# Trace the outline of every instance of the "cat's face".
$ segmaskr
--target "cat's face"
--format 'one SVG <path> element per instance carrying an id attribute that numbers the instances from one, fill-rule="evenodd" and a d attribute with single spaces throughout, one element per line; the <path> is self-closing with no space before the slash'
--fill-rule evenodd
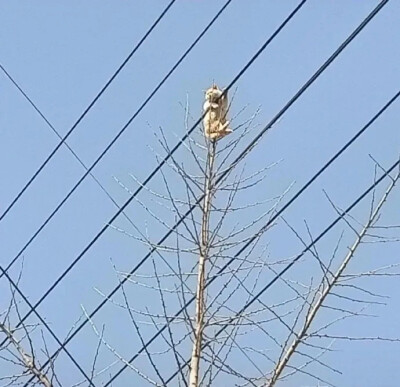
<path id="1" fill-rule="evenodd" d="M 216 102 L 219 97 L 221 96 L 222 92 L 216 85 L 214 85 L 206 91 L 205 95 L 205 99 L 208 101 L 212 102 Z"/>

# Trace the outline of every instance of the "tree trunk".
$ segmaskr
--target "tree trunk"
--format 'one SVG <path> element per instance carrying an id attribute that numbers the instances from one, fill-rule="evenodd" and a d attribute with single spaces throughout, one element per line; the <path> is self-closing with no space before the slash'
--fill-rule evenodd
<path id="1" fill-rule="evenodd" d="M 189 387 L 198 387 L 199 383 L 199 369 L 202 346 L 202 341 L 204 329 L 205 297 L 206 264 L 209 253 L 209 223 L 214 180 L 214 169 L 216 145 L 216 141 L 211 141 L 208 146 L 207 163 L 205 176 L 203 210 L 200 244 L 200 251 L 198 269 L 198 276 L 196 296 L 195 325 L 194 323 L 194 339 L 190 366 Z"/>

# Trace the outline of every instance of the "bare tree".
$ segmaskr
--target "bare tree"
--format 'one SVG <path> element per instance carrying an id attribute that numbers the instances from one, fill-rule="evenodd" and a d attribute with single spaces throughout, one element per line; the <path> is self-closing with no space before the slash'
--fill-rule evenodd
<path id="1" fill-rule="evenodd" d="M 315 246 L 310 250 L 321 272 L 320 285 L 305 284 L 281 276 L 280 281 L 294 296 L 282 290 L 282 298 L 274 303 L 267 303 L 260 298 L 256 300 L 258 307 L 237 312 L 238 305 L 247 305 L 260 286 L 260 278 L 269 274 L 276 274 L 294 258 L 271 259 L 268 253 L 268 241 L 264 235 L 275 223 L 265 227 L 258 227 L 273 217 L 291 186 L 277 197 L 253 203 L 248 202 L 252 190 L 260 188 L 271 165 L 246 175 L 244 168 L 237 172 L 245 157 L 234 158 L 254 126 L 257 111 L 252 117 L 234 128 L 235 135 L 216 140 L 204 137 L 202 127 L 184 143 L 187 156 L 171 157 L 168 168 L 161 172 L 162 183 L 157 190 L 145 187 L 149 196 L 145 199 L 134 199 L 148 216 L 148 224 L 155 221 L 170 237 L 175 236 L 175 244 L 165 239 L 158 243 L 152 243 L 154 227 L 140 227 L 133 223 L 136 233 L 130 233 L 118 227 L 114 228 L 148 247 L 152 256 L 152 275 L 148 267 L 141 273 L 132 274 L 115 271 L 133 286 L 147 288 L 149 297 L 158 297 L 159 307 L 134 308 L 124 290 L 124 303 L 119 305 L 115 300 L 107 300 L 127 310 L 141 344 L 133 359 L 147 359 L 141 370 L 125 359 L 125 366 L 133 370 L 144 380 L 154 385 L 168 385 L 176 377 L 180 385 L 194 387 L 213 384 L 236 385 L 271 385 L 298 373 L 326 382 L 316 374 L 307 370 L 310 365 L 318 364 L 336 373 L 340 371 L 320 360 L 333 343 L 314 344 L 309 342 L 316 339 L 329 339 L 329 335 L 321 333 L 340 321 L 351 317 L 367 315 L 364 311 L 355 311 L 350 308 L 325 306 L 327 297 L 332 296 L 359 302 L 356 297 L 339 295 L 335 289 L 353 289 L 372 295 L 368 290 L 348 283 L 351 279 L 362 277 L 366 273 L 346 278 L 344 272 L 359 246 L 375 227 L 383 206 L 398 179 L 398 175 L 392 178 L 392 183 L 377 206 L 371 212 L 368 220 L 359 233 L 352 225 L 347 215 L 342 217 L 352 232 L 356 232 L 357 239 L 341 263 L 334 269 L 340 245 L 340 239 L 330 260 L 321 258 Z M 317 315 L 324 314 L 327 308 L 339 312 L 339 317 L 312 332 L 310 328 Z M 165 130 L 160 128 L 158 139 L 161 148 L 167 155 L 171 152 Z M 156 345 L 144 338 L 148 325 L 152 325 L 159 340 Z M 301 366 L 292 365 L 290 361 L 295 353 L 307 359 Z M 271 342 L 279 349 L 278 360 L 274 360 L 274 350 L 269 355 L 267 349 Z M 176 369 L 167 376 L 163 364 L 174 364 Z M 282 220 L 304 244 L 305 242 L 296 231 L 283 217 Z M 250 241 L 247 250 L 238 256 L 234 253 Z M 375 237 L 380 241 L 397 242 L 398 238 Z M 319 350 L 318 354 L 299 349 L 300 346 Z M 185 121 L 187 129 L 190 115 L 187 103 Z M 286 339 L 281 334 L 282 327 L 290 332 Z M 256 336 L 260 349 L 251 343 Z M 117 180 L 124 189 L 131 192 L 127 185 Z M 156 150 L 152 149 L 158 160 L 163 159 Z M 135 184 L 142 185 L 138 178 L 132 176 Z M 339 215 L 341 211 L 330 201 Z M 253 369 L 241 366 L 245 362 Z M 307 225 L 308 237 L 313 238 Z M 272 365 L 267 368 L 265 360 Z M 168 219 L 177 225 L 172 226 Z"/>
<path id="2" fill-rule="evenodd" d="M 129 274 L 117 271 L 118 275 L 125 279 L 132 285 L 146 288 L 153 297 L 157 294 L 162 312 L 150 311 L 147 305 L 144 310 L 133 308 L 128 296 L 121 305 L 114 300 L 109 301 L 127 310 L 148 360 L 149 369 L 146 375 L 131 365 L 140 377 L 155 385 L 165 385 L 169 378 L 162 378 L 160 362 L 154 360 L 162 355 L 175 363 L 180 384 L 194 386 L 211 383 L 221 374 L 251 382 L 251 376 L 236 372 L 234 365 L 230 366 L 228 359 L 234 347 L 250 360 L 251 347 L 243 349 L 236 339 L 241 327 L 251 330 L 258 329 L 256 320 L 266 313 L 271 313 L 268 306 L 261 302 L 261 309 L 239 317 L 234 317 L 237 299 L 248 300 L 266 266 L 263 261 L 266 248 L 260 243 L 263 235 L 270 227 L 259 233 L 259 225 L 271 219 L 289 189 L 275 197 L 252 203 L 248 201 L 251 190 L 255 190 L 265 183 L 265 176 L 277 163 L 262 168 L 246 175 L 244 168 L 235 173 L 245 158 L 234 161 L 241 145 L 255 127 L 254 121 L 258 114 L 257 110 L 251 117 L 236 125 L 235 136 L 222 138 L 206 138 L 202 127 L 184 143 L 186 156 L 172 157 L 167 169 L 161 172 L 162 191 L 158 186 L 158 191 L 145 187 L 149 195 L 144 199 L 135 198 L 138 205 L 148 215 L 149 222 L 157 222 L 161 229 L 175 235 L 175 242 L 154 243 L 149 233 L 154 231 L 154 227 L 147 229 L 134 224 L 135 232 L 128 235 L 150 249 L 157 259 L 153 259 L 153 274 L 149 274 L 149 268 L 142 273 Z M 150 323 L 157 329 L 162 323 L 167 325 L 167 336 L 162 336 L 166 349 L 153 352 L 145 345 L 144 335 Z M 249 251 L 241 257 L 224 274 L 218 274 L 222 268 L 234 255 L 236 250 L 254 238 Z M 158 139 L 161 149 L 168 154 L 170 150 L 164 129 L 160 129 Z M 215 339 L 212 333 L 229 321 L 228 336 Z M 178 228 L 172 228 L 166 219 L 157 214 L 165 209 L 168 218 L 174 221 L 182 219 Z M 168 312 L 176 306 L 183 310 L 179 317 Z M 187 103 L 185 118 L 186 128 L 189 128 L 190 114 Z M 184 358 L 189 342 L 192 348 L 189 362 Z M 117 181 L 126 191 L 131 192 L 127 185 Z M 135 183 L 141 185 L 139 178 L 133 177 Z M 153 149 L 158 161 L 162 157 Z M 127 235 L 128 231 L 113 227 Z M 232 124 L 238 119 L 235 115 L 231 120 Z M 190 303 L 195 303 L 192 313 Z"/>
<path id="3" fill-rule="evenodd" d="M 256 129 L 258 110 L 248 118 L 241 121 L 247 107 L 233 115 L 226 99 L 226 111 L 216 114 L 217 127 L 207 131 L 202 125 L 184 141 L 181 152 L 170 157 L 154 183 L 145 185 L 133 174 L 129 183 L 115 179 L 125 191 L 133 195 L 132 185 L 141 186 L 146 194 L 134 199 L 135 222 L 126 212 L 123 225 L 109 225 L 116 231 L 130 238 L 136 254 L 147 253 L 137 265 L 138 270 L 127 272 L 111 261 L 121 291 L 110 296 L 101 289 L 95 289 L 113 310 L 134 357 L 129 357 L 119 343 L 115 343 L 103 323 L 93 319 L 84 306 L 83 313 L 97 337 L 93 360 L 90 366 L 90 380 L 109 387 L 124 368 L 133 371 L 131 385 L 174 385 L 195 387 L 215 385 L 270 386 L 300 375 L 332 385 L 319 374 L 317 366 L 337 374 L 341 371 L 323 358 L 331 352 L 335 340 L 381 340 L 397 342 L 397 338 L 377 336 L 359 337 L 329 331 L 338 324 L 350 318 L 368 316 L 367 306 L 381 304 L 382 296 L 357 283 L 361 279 L 382 276 L 397 276 L 396 266 L 374 268 L 362 273 L 350 274 L 349 267 L 361 245 L 369 243 L 395 243 L 399 241 L 395 227 L 379 224 L 383 207 L 399 179 L 399 174 L 390 177 L 391 183 L 376 204 L 377 190 L 371 194 L 371 208 L 367 221 L 361 222 L 348 212 L 344 213 L 326 193 L 332 207 L 347 228 L 347 234 L 354 233 L 357 239 L 347 250 L 340 237 L 328 258 L 318 250 L 310 228 L 306 222 L 306 238 L 285 218 L 276 216 L 292 186 L 270 197 L 258 194 L 271 185 L 268 175 L 278 162 L 251 170 L 243 163 L 257 143 L 245 144 Z M 16 331 L 10 317 L 14 312 L 18 324 L 18 302 L 12 289 L 10 303 L 0 328 L 8 343 L 0 351 L 9 355 L 1 361 L 11 361 L 23 371 L 1 379 L 7 386 L 28 381 L 45 386 L 64 385 L 57 380 L 54 368 L 55 359 L 48 354 L 46 343 L 39 359 L 31 333 L 40 327 L 23 324 Z M 294 270 L 291 276 L 278 274 L 300 256 L 277 256 L 269 251 L 270 235 L 277 224 L 287 227 L 305 247 L 313 260 L 299 260 L 298 267 L 312 263 L 318 268 L 305 276 Z M 161 128 L 156 133 L 158 149 L 151 149 L 158 162 L 171 152 L 170 143 L 174 132 Z M 278 292 L 266 300 L 260 296 L 265 282 L 272 276 L 276 279 Z M 192 119 L 188 101 L 184 107 L 186 132 Z M 388 173 L 375 161 L 375 181 L 380 173 Z M 74 383 L 75 387 L 87 385 L 87 379 Z M 221 109 L 217 99 L 211 109 Z M 224 135 L 218 136 L 219 124 Z"/>

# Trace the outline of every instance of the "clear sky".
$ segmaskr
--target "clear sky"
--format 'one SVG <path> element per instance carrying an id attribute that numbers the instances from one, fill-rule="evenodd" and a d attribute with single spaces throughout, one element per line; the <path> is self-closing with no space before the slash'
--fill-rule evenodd
<path id="1" fill-rule="evenodd" d="M 0 61 L 62 136 L 66 133 L 165 7 L 168 1 L 108 1 L 0 0 Z M 283 159 L 268 177 L 265 192 L 257 192 L 257 198 L 275 196 L 294 181 L 293 194 L 400 89 L 400 24 L 400 2 L 392 0 L 385 7 L 259 143 L 245 162 L 251 171 Z M 154 131 L 162 125 L 172 144 L 185 133 L 183 106 L 188 95 L 192 116 L 200 116 L 204 90 L 214 81 L 225 87 L 299 2 L 290 0 L 233 0 L 214 25 L 128 128 L 94 170 L 94 174 L 118 203 L 122 204 L 129 196 L 115 181 L 114 176 L 133 188 L 130 172 L 143 180 L 158 162 L 150 148 L 157 147 Z M 270 120 L 379 2 L 375 0 L 310 0 L 240 79 L 233 107 L 235 113 L 248 104 L 248 115 L 261 106 L 256 132 Z M 225 1 L 180 0 L 175 4 L 67 141 L 87 166 L 93 162 L 221 7 Z M 284 215 L 306 237 L 303 220 L 307 220 L 315 236 L 336 216 L 321 190 L 326 190 L 339 206 L 346 207 L 373 181 L 374 166 L 370 154 L 388 168 L 399 155 L 399 102 L 396 102 Z M 115 206 L 89 176 L 24 253 L 24 264 L 21 288 L 34 304 L 115 212 Z M 93 288 L 108 292 L 117 282 L 110 259 L 122 270 L 129 271 L 144 254 L 145 249 L 115 230 L 108 230 L 38 309 L 62 339 L 82 313 L 81 304 L 90 311 L 102 299 Z M 0 74 L 0 212 L 4 210 L 60 140 L 4 74 Z M 66 147 L 62 147 L 0 224 L 0 262 L 4 268 L 85 172 Z M 398 386 L 400 344 L 365 342 L 339 343 L 334 345 L 338 352 L 329 355 L 329 361 L 344 373 L 340 376 L 321 367 L 318 372 L 333 383 L 342 386 Z M 398 336 L 400 299 L 398 279 L 389 279 L 369 282 L 368 288 L 390 295 L 386 307 L 370 307 L 369 312 L 376 318 L 351 320 L 340 328 L 352 334 Z M 109 339 L 126 358 L 132 356 L 137 345 L 126 340 L 125 331 L 129 326 L 128 318 L 122 323 L 115 307 L 106 306 L 95 322 L 105 324 Z M 282 226 L 265 238 L 270 242 L 270 257 L 286 257 L 300 251 L 302 246 L 289 230 Z M 398 262 L 398 246 L 387 245 L 361 249 L 359 267 L 376 267 Z M 79 362 L 88 370 L 97 343 L 92 329 L 88 326 L 67 346 Z M 58 369 L 65 386 L 71 385 L 82 377 L 65 356 L 60 354 Z M 399 224 L 399 192 L 392 196 L 384 212 L 386 223 Z M 329 254 L 345 224 L 341 224 L 321 245 L 321 253 Z M 115 386 L 130 386 L 132 373 L 126 372 L 115 382 Z M 140 228 L 144 223 L 133 206 L 126 211 Z M 316 385 L 300 377 L 287 382 L 287 386 Z M 353 213 L 364 220 L 369 206 L 366 201 Z M 307 278 L 306 269 L 299 265 L 290 278 Z M 8 285 L 4 277 L 0 281 L 0 291 L 5 294 Z M 130 230 L 124 220 L 116 220 L 115 225 Z M 19 263 L 10 271 L 15 278 L 21 267 Z M 151 186 L 156 190 L 161 181 L 156 179 Z M 48 339 L 50 348 L 58 348 L 52 339 Z M 6 304 L 6 299 L 0 297 L 1 310 Z M 104 364 L 114 358 L 104 354 Z M 21 312 L 28 310 L 22 303 Z M 150 304 L 152 299 L 140 300 Z"/>

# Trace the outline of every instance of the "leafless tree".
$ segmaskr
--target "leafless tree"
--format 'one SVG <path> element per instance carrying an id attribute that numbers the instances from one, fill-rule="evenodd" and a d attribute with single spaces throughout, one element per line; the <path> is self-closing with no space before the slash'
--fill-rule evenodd
<path id="1" fill-rule="evenodd" d="M 252 348 L 243 349 L 236 337 L 243 334 L 239 328 L 250 330 L 259 329 L 257 320 L 271 309 L 263 303 L 260 309 L 238 317 L 234 316 L 238 298 L 245 302 L 249 299 L 266 266 L 264 260 L 267 247 L 262 245 L 262 236 L 271 226 L 259 232 L 260 226 L 272 217 L 290 188 L 280 195 L 253 203 L 248 201 L 250 191 L 261 187 L 268 173 L 277 163 L 246 174 L 243 165 L 244 158 L 232 162 L 240 151 L 243 143 L 256 127 L 254 121 L 258 114 L 257 110 L 250 118 L 236 124 L 234 136 L 228 136 L 218 141 L 206 139 L 202 127 L 184 143 L 185 152 L 180 159 L 172 157 L 168 167 L 161 172 L 161 183 L 157 191 L 145 186 L 148 194 L 144 199 L 136 199 L 138 206 L 144 210 L 152 227 L 141 227 L 134 223 L 135 233 L 129 233 L 130 237 L 148 247 L 152 252 L 152 275 L 147 268 L 144 272 L 131 275 L 116 270 L 118 276 L 129 279 L 126 283 L 146 289 L 153 298 L 157 295 L 159 303 L 158 310 L 150 311 L 148 304 L 143 311 L 133 307 L 123 284 L 124 300 L 119 306 L 127 310 L 145 353 L 152 371 L 145 373 L 135 369 L 138 374 L 148 382 L 157 385 L 167 384 L 168 377 L 161 378 L 160 356 L 171 359 L 175 364 L 180 384 L 194 386 L 211 383 L 221 374 L 229 374 L 233 379 L 250 380 L 250 376 L 242 375 L 229 365 L 228 358 L 234 348 L 250 359 L 248 353 Z M 150 323 L 156 329 L 166 323 L 168 327 L 166 334 L 162 339 L 166 348 L 153 353 L 145 346 L 144 333 Z M 154 221 L 165 231 L 171 231 L 171 239 L 161 244 L 153 242 Z M 234 255 L 236 250 L 255 237 L 248 252 L 237 258 L 229 269 L 221 273 L 221 269 Z M 170 152 L 165 129 L 160 129 L 157 136 L 161 151 Z M 214 338 L 212 334 L 227 322 L 229 326 L 227 336 Z M 174 222 L 189 213 L 176 229 L 167 220 Z M 181 316 L 176 316 L 169 311 L 176 307 L 182 309 Z M 189 127 L 190 112 L 186 104 L 185 124 Z M 243 114 L 243 110 L 231 120 L 234 124 Z M 192 348 L 190 360 L 186 360 L 188 346 Z M 119 184 L 126 190 L 131 192 L 127 185 L 118 180 Z M 132 176 L 135 184 L 142 185 L 137 177 Z M 162 157 L 156 150 L 152 149 L 158 160 Z M 160 217 L 159 210 L 166 212 L 167 217 Z M 126 230 L 112 226 L 118 231 L 128 234 Z M 116 305 L 116 300 L 108 300 Z"/>
<path id="2" fill-rule="evenodd" d="M 241 306 L 248 304 L 261 286 L 261 279 L 278 273 L 280 269 L 292 261 L 293 257 L 272 259 L 268 251 L 268 232 L 277 222 L 268 223 L 284 201 L 290 186 L 278 196 L 250 203 L 251 192 L 266 188 L 268 171 L 278 163 L 247 173 L 243 165 L 247 153 L 240 159 L 235 158 L 254 129 L 257 113 L 235 126 L 233 134 L 215 142 L 204 137 L 202 126 L 184 142 L 185 154 L 171 157 L 168 167 L 161 171 L 161 181 L 156 188 L 144 187 L 148 194 L 144 199 L 136 198 L 136 203 L 143 211 L 142 219 L 148 217 L 145 227 L 131 222 L 135 232 L 128 233 L 124 228 L 112 227 L 146 246 L 151 251 L 151 266 L 133 274 L 114 269 L 122 282 L 123 303 L 109 298 L 110 303 L 126 310 L 141 344 L 136 352 L 142 364 L 140 369 L 121 355 L 103 338 L 105 343 L 115 356 L 147 383 L 160 386 L 173 384 L 195 387 L 202 385 L 272 385 L 299 373 L 328 383 L 307 368 L 316 364 L 338 373 L 338 369 L 323 362 L 322 357 L 332 349 L 330 339 L 340 339 L 325 333 L 329 328 L 347 318 L 366 315 L 365 307 L 377 301 L 361 301 L 355 296 L 341 295 L 337 289 L 350 289 L 374 297 L 379 297 L 363 287 L 350 283 L 356 279 L 385 273 L 383 268 L 356 275 L 345 274 L 346 267 L 365 238 L 374 238 L 380 242 L 397 242 L 398 238 L 372 235 L 371 230 L 376 229 L 382 207 L 399 178 L 397 174 L 379 204 L 372 209 L 367 222 L 359 232 L 351 222 L 355 220 L 348 214 L 341 217 L 350 230 L 356 233 L 357 239 L 341 262 L 337 262 L 341 244 L 340 238 L 331 259 L 322 259 L 314 245 L 310 251 L 319 268 L 320 285 L 306 285 L 295 279 L 280 278 L 282 293 L 274 302 L 265 302 L 261 297 L 254 302 L 257 307 L 241 311 Z M 146 297 L 154 301 L 140 309 L 128 294 L 127 287 L 146 289 Z M 328 296 L 364 304 L 362 311 L 342 306 L 334 307 L 326 305 Z M 317 316 L 325 314 L 326 310 L 337 311 L 338 317 L 312 332 L 311 327 Z M 160 128 L 157 136 L 160 147 L 167 155 L 171 151 L 165 129 Z M 164 232 L 169 232 L 170 238 L 155 244 L 156 225 Z M 151 332 L 161 332 L 155 344 L 147 340 L 150 325 L 154 328 Z M 292 356 L 299 355 L 307 360 L 299 366 L 291 364 Z M 304 244 L 304 239 L 284 218 L 280 219 Z M 188 102 L 185 107 L 185 127 L 189 127 L 190 112 Z M 116 179 L 123 189 L 132 194 L 132 188 Z M 164 157 L 156 149 L 152 149 L 158 162 Z M 247 244 L 247 249 L 237 257 L 236 252 Z M 143 185 L 137 177 L 131 176 L 136 185 Z M 285 338 L 281 328 L 289 331 L 289 336 Z M 340 216 L 340 211 L 327 196 L 335 210 Z M 307 236 L 313 240 L 307 225 Z M 269 349 L 271 343 L 279 351 Z M 318 338 L 324 343 L 312 343 Z M 375 204 L 375 190 L 371 206 Z M 349 336 L 342 336 L 349 340 L 356 339 Z M 267 222 L 268 227 L 259 227 Z M 318 277 L 314 272 L 313 281 Z"/>
<path id="3" fill-rule="evenodd" d="M 277 195 L 260 195 L 273 183 L 267 178 L 272 168 L 278 168 L 279 161 L 250 170 L 244 163 L 257 142 L 246 148 L 248 140 L 257 129 L 258 110 L 248 118 L 242 119 L 248 108 L 243 108 L 235 115 L 230 110 L 232 134 L 217 140 L 205 137 L 202 125 L 183 142 L 182 151 L 171 156 L 153 184 L 143 184 L 138 176 L 132 175 L 129 183 L 114 179 L 127 192 L 133 196 L 133 186 L 143 187 L 144 195 L 135 196 L 134 217 L 124 212 L 125 225 L 111 224 L 111 228 L 129 238 L 135 248 L 135 256 L 144 251 L 146 258 L 137 264 L 138 270 L 128 272 L 110 262 L 121 291 L 110 297 L 103 289 L 95 289 L 113 310 L 134 356 L 127 355 L 126 350 L 112 340 L 105 325 L 91 317 L 91 313 L 82 305 L 83 313 L 97 338 L 89 376 L 95 384 L 111 385 L 118 366 L 133 371 L 134 385 L 174 385 L 195 387 L 215 385 L 240 386 L 273 386 L 290 378 L 302 377 L 332 385 L 319 374 L 318 366 L 335 374 L 341 373 L 337 366 L 324 359 L 333 350 L 335 341 L 374 340 L 398 342 L 396 337 L 370 336 L 353 336 L 335 327 L 347 319 L 366 317 L 368 306 L 383 304 L 384 296 L 371 291 L 362 281 L 381 276 L 398 276 L 397 265 L 370 268 L 366 271 L 352 273 L 350 262 L 356 260 L 361 246 L 373 243 L 398 243 L 397 227 L 383 225 L 381 216 L 384 206 L 398 181 L 399 174 L 389 174 L 375 160 L 375 180 L 384 173 L 392 181 L 377 202 L 378 188 L 371 190 L 371 208 L 366 221 L 362 222 L 348 212 L 341 209 L 326 192 L 326 198 L 345 228 L 329 255 L 318 250 L 311 228 L 305 223 L 305 236 L 283 216 L 276 217 L 293 185 Z M 8 356 L 1 355 L 1 361 L 10 361 L 21 370 L 8 377 L 2 377 L 5 386 L 23 384 L 28 376 L 33 383 L 47 386 L 64 385 L 56 379 L 55 359 L 49 355 L 44 341 L 41 360 L 37 355 L 31 333 L 41 327 L 24 324 L 16 330 L 11 315 L 19 316 L 15 290 L 11 287 L 11 301 L 0 328 L 8 343 L 0 350 Z M 277 256 L 269 251 L 270 236 L 277 225 L 286 227 L 305 247 L 302 253 L 291 256 Z M 158 147 L 152 150 L 158 163 L 171 151 L 172 131 L 164 127 L 156 131 Z M 276 279 L 276 292 L 266 300 L 261 294 L 271 277 Z M 297 261 L 297 267 L 314 267 L 302 275 L 299 269 L 281 275 L 283 269 Z M 188 102 L 183 107 L 185 113 L 184 126 L 188 132 L 192 119 Z M 106 353 L 113 358 L 107 365 L 101 357 Z M 347 247 L 347 240 L 354 233 L 356 240 Z M 87 380 L 75 382 L 75 387 L 87 385 Z M 129 321 L 123 326 L 123 318 Z"/>

